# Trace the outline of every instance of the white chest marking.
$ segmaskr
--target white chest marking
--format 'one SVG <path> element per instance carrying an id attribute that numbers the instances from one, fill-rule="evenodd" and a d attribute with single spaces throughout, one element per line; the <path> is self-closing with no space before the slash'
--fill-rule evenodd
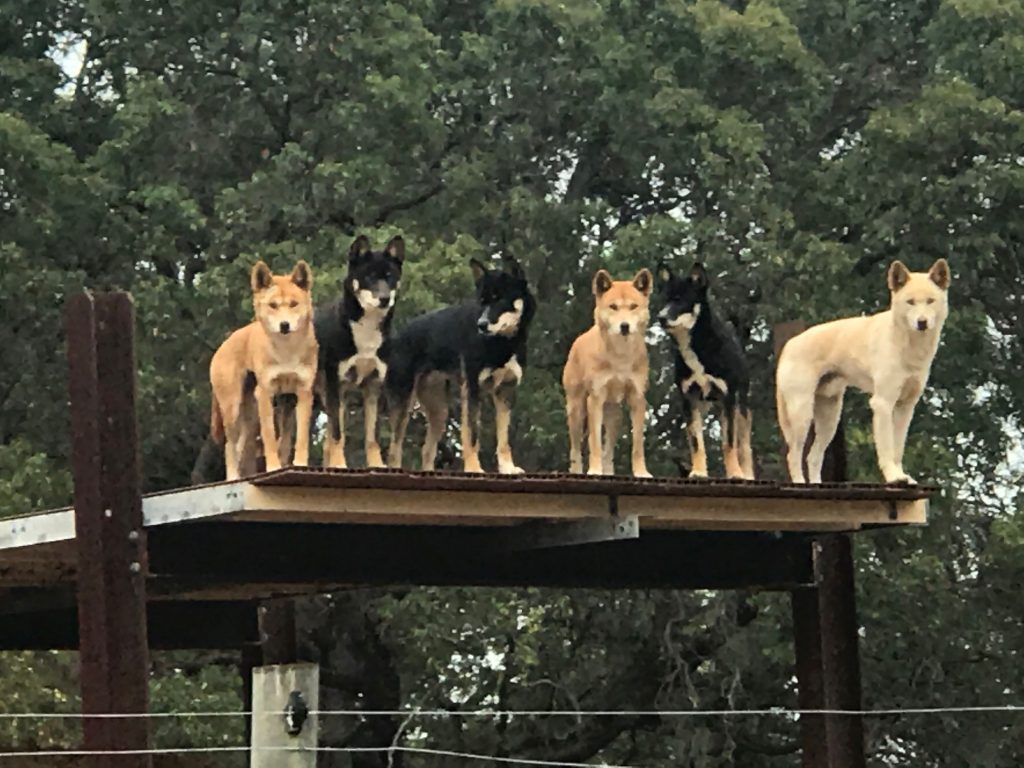
<path id="1" fill-rule="evenodd" d="M 369 355 L 376 356 L 383 341 L 381 326 L 383 319 L 383 313 L 377 312 L 365 312 L 362 318 L 358 321 L 350 323 L 353 340 L 357 355 Z"/>
<path id="2" fill-rule="evenodd" d="M 698 386 L 705 398 L 710 395 L 712 387 L 716 388 L 724 395 L 728 393 L 728 386 L 724 380 L 708 373 L 696 354 L 691 347 L 689 333 L 673 327 L 672 334 L 677 342 L 680 353 L 684 362 L 691 371 L 691 375 L 684 379 L 679 385 L 684 394 L 694 385 Z"/>
<path id="3" fill-rule="evenodd" d="M 478 378 L 479 384 L 496 388 L 507 383 L 518 385 L 522 378 L 523 370 L 514 354 L 501 368 L 486 368 L 481 370 Z"/>
<path id="4" fill-rule="evenodd" d="M 524 304 L 523 299 L 515 299 L 513 303 L 513 311 L 502 313 L 499 317 L 497 321 L 488 325 L 488 332 L 493 335 L 514 336 L 518 331 L 523 312 Z"/>
<path id="5" fill-rule="evenodd" d="M 341 382 L 350 382 L 354 373 L 355 386 L 361 385 L 366 378 L 376 372 L 383 381 L 387 367 L 378 354 L 383 341 L 382 326 L 384 311 L 366 311 L 360 320 L 349 323 L 356 352 L 352 356 L 340 362 L 338 368 L 338 375 Z"/>

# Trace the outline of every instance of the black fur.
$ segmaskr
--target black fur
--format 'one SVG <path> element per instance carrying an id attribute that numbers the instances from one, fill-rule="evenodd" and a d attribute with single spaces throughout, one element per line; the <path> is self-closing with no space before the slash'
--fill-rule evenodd
<path id="1" fill-rule="evenodd" d="M 408 408 L 418 377 L 426 373 L 441 372 L 455 376 L 464 376 L 470 413 L 478 415 L 480 402 L 479 372 L 489 368 L 501 368 L 514 356 L 522 369 L 526 369 L 528 329 L 535 311 L 536 303 L 519 264 L 513 261 L 506 269 L 489 269 L 473 259 L 472 263 L 476 284 L 476 295 L 473 301 L 437 310 L 413 319 L 401 330 L 392 343 L 385 388 L 390 409 Z M 503 335 L 487 332 L 487 325 L 496 323 L 503 313 L 513 312 L 516 300 L 523 302 L 520 320 L 513 334 Z M 501 395 L 511 399 L 511 391 Z"/>
<path id="2" fill-rule="evenodd" d="M 676 338 L 669 336 L 673 347 L 676 386 L 683 395 L 685 416 L 698 401 L 722 401 L 726 418 L 723 427 L 728 428 L 732 421 L 731 415 L 737 407 L 746 414 L 749 410 L 750 371 L 742 346 L 734 328 L 718 317 L 709 301 L 707 273 L 698 261 L 687 275 L 677 275 L 664 263 L 658 266 L 659 297 L 662 305 L 658 318 L 659 323 L 668 330 L 670 324 L 682 315 L 692 313 L 699 307 L 696 321 L 689 333 L 689 346 L 707 374 L 725 382 L 728 391 L 724 393 L 713 385 L 707 393 L 694 383 L 682 392 L 682 385 L 695 373 L 685 360 Z M 730 433 L 729 440 L 732 445 L 735 441 Z"/>
<path id="3" fill-rule="evenodd" d="M 344 385 L 359 385 L 370 383 L 379 386 L 384 382 L 359 382 L 353 374 L 346 383 L 339 380 L 339 365 L 359 354 L 352 326 L 363 319 L 366 313 L 356 294 L 354 286 L 370 291 L 377 297 L 389 297 L 387 312 L 382 315 L 378 324 L 381 340 L 376 356 L 384 363 L 388 360 L 390 329 L 405 255 L 404 242 L 400 236 L 393 237 L 383 251 L 373 251 L 367 238 L 361 235 L 353 243 L 349 251 L 348 270 L 343 282 L 342 296 L 332 304 L 317 307 L 314 320 L 315 333 L 319 347 L 318 368 L 322 383 L 319 393 L 320 405 L 327 413 L 330 433 L 336 441 L 340 438 L 340 425 L 338 415 Z"/>

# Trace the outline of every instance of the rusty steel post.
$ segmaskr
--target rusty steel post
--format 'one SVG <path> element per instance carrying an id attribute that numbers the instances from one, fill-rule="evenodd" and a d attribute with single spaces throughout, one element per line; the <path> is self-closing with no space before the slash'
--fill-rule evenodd
<path id="1" fill-rule="evenodd" d="M 825 708 L 825 686 L 823 670 L 818 588 L 792 589 L 791 597 L 798 690 L 797 694 L 798 707 L 802 710 L 820 710 Z M 826 719 L 820 715 L 800 715 L 801 749 L 801 768 L 828 768 L 829 764 Z"/>
<path id="2" fill-rule="evenodd" d="M 291 598 L 279 598 L 261 603 L 258 609 L 258 623 L 263 665 L 292 664 L 298 660 L 295 608 L 295 600 Z"/>
<path id="3" fill-rule="evenodd" d="M 798 688 L 798 706 L 802 709 L 861 709 L 861 691 L 853 564 L 850 538 L 843 534 L 829 534 L 819 538 L 815 545 L 816 587 L 791 591 Z M 803 768 L 865 768 L 863 721 L 859 716 L 810 716 L 800 717 Z M 834 438 L 826 451 L 821 478 L 826 482 L 841 482 L 848 479 L 844 423 L 841 418 Z M 806 329 L 806 323 L 799 320 L 777 325 L 774 330 L 775 359 L 789 339 Z"/>
<path id="4" fill-rule="evenodd" d="M 141 507 L 141 479 L 135 402 L 134 309 L 129 294 L 84 294 L 70 298 L 65 313 L 71 407 L 71 434 L 78 577 L 80 676 L 83 714 L 148 713 L 148 678 L 149 656 L 146 626 L 146 589 L 147 559 Z M 145 750 L 151 748 L 149 725 L 147 718 L 101 719 L 83 718 L 84 748 L 91 751 Z M 150 755 L 95 756 L 89 765 L 122 768 L 152 768 Z"/>
<path id="5" fill-rule="evenodd" d="M 821 538 L 816 555 L 816 570 L 819 575 L 819 602 L 822 664 L 826 707 L 833 710 L 856 711 L 862 709 L 862 696 L 859 657 L 858 624 L 856 615 L 854 573 L 851 538 L 844 534 L 830 534 Z M 826 724 L 830 768 L 865 768 L 866 764 L 863 719 L 858 715 L 827 715 Z"/>

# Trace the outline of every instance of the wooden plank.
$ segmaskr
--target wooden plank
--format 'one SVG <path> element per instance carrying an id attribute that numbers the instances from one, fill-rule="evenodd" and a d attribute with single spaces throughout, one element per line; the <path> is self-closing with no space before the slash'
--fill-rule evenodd
<path id="1" fill-rule="evenodd" d="M 811 527 L 805 522 L 795 522 L 775 521 L 756 526 L 747 521 L 724 521 L 680 520 L 676 521 L 662 518 L 640 518 L 641 531 L 682 530 L 716 532 L 755 532 L 768 533 L 779 532 L 802 533 L 846 532 L 860 530 L 861 526 L 843 522 L 835 523 L 815 523 Z"/>
<path id="2" fill-rule="evenodd" d="M 873 501 L 835 501 L 828 503 L 813 499 L 769 499 L 687 498 L 649 497 L 619 497 L 618 506 L 620 514 L 635 514 L 641 516 L 644 527 L 655 527 L 661 522 L 690 522 L 716 525 L 736 524 L 755 530 L 774 530 L 779 524 L 790 523 L 809 531 L 815 531 L 819 525 L 841 525 L 853 530 L 864 525 L 923 524 L 927 519 L 927 500 L 893 502 Z"/>
<path id="3" fill-rule="evenodd" d="M 425 491 L 370 489 L 352 489 L 341 492 L 331 489 L 314 488 L 262 487 L 250 485 L 245 490 L 244 512 L 235 516 L 241 518 L 248 512 L 289 512 L 289 520 L 301 521 L 304 514 L 330 513 L 360 516 L 384 513 L 396 518 L 447 520 L 460 517 L 511 519 L 519 518 L 574 519 L 607 515 L 609 510 L 606 497 L 591 495 L 518 494 L 464 491 Z"/>
<path id="4" fill-rule="evenodd" d="M 72 462 L 75 491 L 75 523 L 78 558 L 78 606 L 83 714 L 148 712 L 148 653 L 145 606 L 146 550 L 142 526 L 140 473 L 135 406 L 134 309 L 128 294 L 80 294 L 70 298 L 65 315 L 72 417 Z M 84 746 L 88 750 L 145 750 L 150 748 L 149 724 L 145 718 L 95 719 L 83 719 Z M 142 754 L 97 758 L 89 764 L 125 768 L 152 768 L 151 756 Z"/>
<path id="5" fill-rule="evenodd" d="M 539 518 L 521 517 L 502 517 L 462 514 L 454 515 L 390 513 L 377 511 L 361 512 L 318 510 L 295 510 L 283 508 L 274 510 L 248 510 L 227 515 L 222 520 L 243 523 L 274 523 L 278 524 L 309 523 L 328 525 L 385 525 L 397 527 L 412 527 L 429 525 L 441 527 L 453 526 L 466 527 L 497 527 L 506 528 Z M 563 516 L 557 520 L 566 520 Z"/>
<path id="6" fill-rule="evenodd" d="M 611 499 L 593 495 L 552 496 L 547 494 L 353 489 L 341 492 L 329 489 L 249 486 L 245 491 L 244 510 L 233 514 L 232 519 L 252 521 L 378 523 L 418 525 L 489 524 L 529 519 L 566 520 L 608 516 Z M 719 524 L 755 530 L 777 530 L 782 523 L 814 531 L 819 524 L 855 529 L 863 525 L 922 524 L 927 521 L 927 501 L 838 500 L 826 503 L 816 499 L 752 498 L 644 496 L 617 496 L 619 514 L 641 516 L 645 528 L 656 528 L 661 524 L 698 523 L 705 527 Z"/>

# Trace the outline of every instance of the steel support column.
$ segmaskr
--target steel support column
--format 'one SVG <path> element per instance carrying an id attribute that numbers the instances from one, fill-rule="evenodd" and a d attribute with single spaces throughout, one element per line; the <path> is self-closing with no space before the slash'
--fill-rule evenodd
<path id="1" fill-rule="evenodd" d="M 791 591 L 798 690 L 798 706 L 802 709 L 827 709 L 860 710 L 862 706 L 857 623 L 855 605 L 854 570 L 850 537 L 844 533 L 820 536 L 814 546 L 817 587 Z M 848 715 L 801 716 L 802 768 L 866 768 L 862 717 Z M 848 480 L 844 423 L 840 420 L 836 434 L 826 452 L 821 474 L 824 482 L 840 482 Z M 807 328 L 801 320 L 775 326 L 774 335 L 776 362 L 784 343 Z"/>
<path id="2" fill-rule="evenodd" d="M 75 516 L 78 563 L 78 607 L 82 714 L 147 713 L 149 657 L 146 623 L 146 589 L 147 559 L 141 507 L 141 479 L 135 403 L 134 309 L 131 297 L 125 293 L 83 294 L 70 298 L 65 313 L 70 387 Z M 142 750 L 150 748 L 149 724 L 146 718 L 100 719 L 86 717 L 83 722 L 84 749 L 95 751 Z M 152 768 L 148 754 L 94 757 L 90 765 L 123 768 Z"/>

